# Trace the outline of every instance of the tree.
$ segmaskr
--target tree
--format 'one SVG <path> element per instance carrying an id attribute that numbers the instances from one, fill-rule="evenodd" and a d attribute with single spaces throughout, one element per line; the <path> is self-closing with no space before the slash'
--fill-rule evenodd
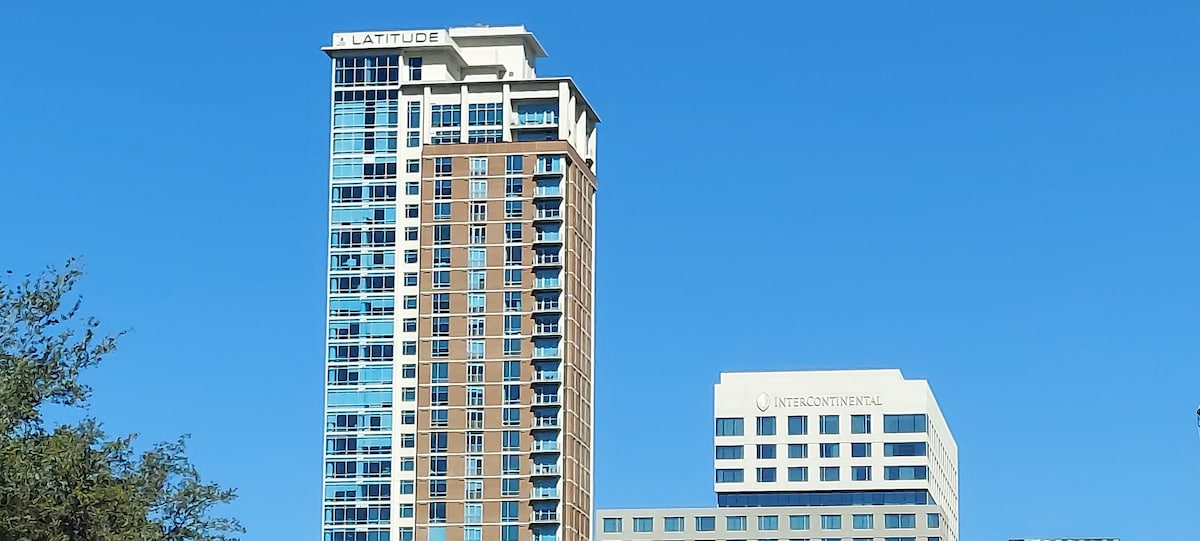
<path id="1" fill-rule="evenodd" d="M 203 480 L 185 456 L 185 436 L 177 441 L 157 444 L 138 454 L 134 449 L 135 435 L 108 438 L 94 419 L 48 428 L 41 412 L 48 405 L 77 406 L 86 404 L 92 390 L 80 381 L 80 373 L 113 352 L 122 333 L 101 336 L 96 318 L 79 316 L 81 299 L 67 299 L 83 273 L 77 261 L 69 260 L 60 272 L 52 268 L 21 280 L 0 281 L 0 541 L 234 541 L 244 530 L 237 520 L 211 516 L 214 507 L 234 500 L 236 491 Z"/>

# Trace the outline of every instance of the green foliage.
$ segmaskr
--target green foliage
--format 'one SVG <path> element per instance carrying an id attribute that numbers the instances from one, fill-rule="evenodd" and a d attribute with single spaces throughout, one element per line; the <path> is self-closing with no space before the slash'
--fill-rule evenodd
<path id="1" fill-rule="evenodd" d="M 99 336 L 97 319 L 79 317 L 80 300 L 68 303 L 66 298 L 83 274 L 73 259 L 60 271 L 49 269 L 38 276 L 28 276 L 16 284 L 0 282 L 0 541 L 233 541 L 244 530 L 236 520 L 210 516 L 213 507 L 234 500 L 236 491 L 203 481 L 185 456 L 184 437 L 175 442 L 158 444 L 139 454 L 134 449 L 134 435 L 109 439 L 93 419 L 48 429 L 40 411 L 46 405 L 83 406 L 92 391 L 78 380 L 81 371 L 96 364 L 115 349 L 120 334 Z"/>

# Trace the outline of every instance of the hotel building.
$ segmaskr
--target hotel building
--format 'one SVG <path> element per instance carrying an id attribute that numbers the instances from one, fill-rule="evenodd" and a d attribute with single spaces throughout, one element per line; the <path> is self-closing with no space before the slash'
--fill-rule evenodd
<path id="1" fill-rule="evenodd" d="M 597 116 L 569 77 L 538 77 L 535 63 L 546 54 L 531 33 L 519 26 L 337 33 L 323 50 L 331 60 L 331 135 L 323 523 L 323 541 L 572 541 L 589 539 L 592 528 L 595 162 Z"/>
<path id="2" fill-rule="evenodd" d="M 779 541 L 958 541 L 958 447 L 926 381 L 905 379 L 899 370 L 817 371 L 723 373 L 714 393 L 714 485 L 717 497 L 717 508 L 598 510 L 598 541 Z"/>

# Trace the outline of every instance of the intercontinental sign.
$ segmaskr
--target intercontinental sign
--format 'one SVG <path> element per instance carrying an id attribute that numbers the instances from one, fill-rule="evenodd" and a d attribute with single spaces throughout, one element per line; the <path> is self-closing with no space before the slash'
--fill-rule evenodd
<path id="1" fill-rule="evenodd" d="M 820 396 L 816 395 L 800 396 L 772 396 L 762 392 L 756 399 L 756 406 L 761 412 L 773 407 L 786 408 L 828 407 L 845 406 L 883 406 L 882 400 L 879 395 L 838 395 Z"/>

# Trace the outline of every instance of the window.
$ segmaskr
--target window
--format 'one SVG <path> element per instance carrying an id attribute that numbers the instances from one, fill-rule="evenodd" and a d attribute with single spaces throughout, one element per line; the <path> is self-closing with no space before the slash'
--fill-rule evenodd
<path id="1" fill-rule="evenodd" d="M 520 361 L 504 361 L 503 366 L 503 381 L 519 381 L 521 378 L 521 365 Z"/>
<path id="2" fill-rule="evenodd" d="M 840 481 L 840 468 L 835 466 L 833 467 L 820 467 L 820 473 L 821 481 Z"/>
<path id="3" fill-rule="evenodd" d="M 515 478 L 505 478 L 501 480 L 501 496 L 515 496 L 519 494 L 520 480 Z"/>
<path id="4" fill-rule="evenodd" d="M 922 414 L 909 414 L 905 415 L 884 415 L 884 433 L 923 433 L 927 431 L 927 422 L 926 415 Z"/>
<path id="5" fill-rule="evenodd" d="M 852 457 L 858 458 L 869 457 L 871 456 L 871 443 L 852 443 Z"/>
<path id="6" fill-rule="evenodd" d="M 744 482 L 744 473 L 742 469 L 718 469 L 716 472 L 716 483 L 727 483 Z"/>
<path id="7" fill-rule="evenodd" d="M 450 287 L 450 275 L 449 271 L 434 271 L 432 274 L 432 287 L 438 289 Z"/>
<path id="8" fill-rule="evenodd" d="M 788 444 L 788 458 L 808 458 L 808 448 L 807 444 Z"/>
<path id="9" fill-rule="evenodd" d="M 504 271 L 505 287 L 517 287 L 521 286 L 523 281 L 521 269 L 505 269 Z"/>
<path id="10" fill-rule="evenodd" d="M 502 103 L 486 103 L 484 104 L 469 104 L 468 109 L 468 124 L 471 126 L 497 126 L 501 125 L 502 115 Z"/>
<path id="11" fill-rule="evenodd" d="M 885 522 L 884 527 L 888 529 L 915 528 L 916 526 L 916 514 L 885 514 Z"/>
<path id="12" fill-rule="evenodd" d="M 808 467 L 788 467 L 788 482 L 804 482 L 808 481 Z"/>
<path id="13" fill-rule="evenodd" d="M 469 196 L 472 198 L 481 199 L 487 197 L 487 179 L 471 179 L 469 183 Z"/>
<path id="14" fill-rule="evenodd" d="M 519 506 L 518 502 L 512 501 L 501 502 L 501 518 L 502 522 L 515 522 L 519 520 Z"/>
<path id="15" fill-rule="evenodd" d="M 776 444 L 761 444 L 757 445 L 756 456 L 759 459 L 772 459 L 776 458 Z"/>
<path id="16" fill-rule="evenodd" d="M 773 531 L 778 530 L 778 516 L 774 515 L 769 515 L 765 516 L 758 516 L 758 529 L 761 531 Z"/>
<path id="17" fill-rule="evenodd" d="M 715 531 L 715 516 L 697 516 L 695 519 L 695 530 L 698 532 L 711 532 Z"/>
<path id="18" fill-rule="evenodd" d="M 451 176 L 452 172 L 452 158 L 446 157 L 438 157 L 434 159 L 434 172 L 436 177 Z"/>
<path id="19" fill-rule="evenodd" d="M 932 529 L 933 528 L 940 528 L 940 514 L 936 513 L 928 513 L 927 516 L 927 527 Z"/>
<path id="20" fill-rule="evenodd" d="M 758 417 L 756 424 L 756 435 L 776 435 L 776 421 L 775 417 L 771 416 L 769 417 Z"/>
<path id="21" fill-rule="evenodd" d="M 408 77 L 410 81 L 420 81 L 422 78 L 422 67 L 423 61 L 422 57 L 410 57 L 407 59 L 408 71 Z"/>
<path id="22" fill-rule="evenodd" d="M 789 518 L 789 530 L 802 531 L 809 530 L 811 526 L 810 521 L 810 515 L 791 515 Z"/>
<path id="23" fill-rule="evenodd" d="M 434 199 L 449 199 L 452 195 L 452 181 L 443 179 L 434 181 Z M 449 212 L 447 204 L 445 213 L 448 217 Z M 441 215 L 435 211 L 435 217 Z"/>
<path id="24" fill-rule="evenodd" d="M 718 460 L 737 459 L 743 459 L 743 451 L 744 447 L 739 445 L 740 446 L 716 446 L 716 456 L 714 457 Z"/>
<path id="25" fill-rule="evenodd" d="M 505 246 L 505 266 L 514 265 L 518 266 L 522 263 L 523 257 L 523 247 L 519 246 Z"/>
<path id="26" fill-rule="evenodd" d="M 618 533 L 622 531 L 622 520 L 619 518 L 603 518 L 603 531 L 606 533 Z"/>
<path id="27" fill-rule="evenodd" d="M 520 197 L 523 191 L 521 178 L 506 178 L 506 197 Z"/>
<path id="28" fill-rule="evenodd" d="M 822 443 L 820 446 L 820 458 L 837 458 L 840 454 L 840 444 L 836 443 Z"/>
<path id="29" fill-rule="evenodd" d="M 927 478 L 927 468 L 924 466 L 888 466 L 884 468 L 885 473 L 884 480 L 922 480 Z"/>
<path id="30" fill-rule="evenodd" d="M 839 515 L 821 515 L 821 523 L 822 529 L 829 530 L 837 530 L 842 528 L 842 517 Z"/>
<path id="31" fill-rule="evenodd" d="M 449 348 L 447 340 L 433 340 L 431 343 L 431 357 L 445 357 L 449 355 Z"/>
<path id="32" fill-rule="evenodd" d="M 649 517 L 635 517 L 633 520 L 633 532 L 653 532 L 653 518 Z"/>
<path id="33" fill-rule="evenodd" d="M 519 155 L 510 155 L 506 157 L 506 165 L 505 170 L 506 174 L 520 174 L 523 170 L 523 156 Z"/>
<path id="34" fill-rule="evenodd" d="M 808 432 L 807 416 L 788 416 L 788 435 L 806 435 Z"/>
<path id="35" fill-rule="evenodd" d="M 520 355 L 521 349 L 521 339 L 503 339 L 503 355 L 508 356 L 515 356 Z"/>
<path id="36" fill-rule="evenodd" d="M 521 218 L 523 213 L 522 202 L 523 201 L 515 200 L 513 201 L 505 201 L 505 218 Z"/>
<path id="37" fill-rule="evenodd" d="M 520 455 L 511 454 L 502 455 L 502 474 L 507 475 L 514 475 L 519 474 L 520 468 L 519 466 L 520 462 Z"/>
<path id="38" fill-rule="evenodd" d="M 927 451 L 925 442 L 913 442 L 911 443 L 884 443 L 884 456 L 926 456 Z"/>
<path id="39" fill-rule="evenodd" d="M 851 481 L 871 481 L 871 468 L 868 466 L 853 466 L 851 473 Z"/>
<path id="40" fill-rule="evenodd" d="M 745 531 L 747 528 L 747 521 L 745 516 L 726 516 L 727 521 L 726 530 L 729 531 Z"/>
<path id="41" fill-rule="evenodd" d="M 680 532 L 684 531 L 684 517 L 663 517 L 663 528 L 665 532 Z"/>
<path id="42" fill-rule="evenodd" d="M 866 434 L 871 432 L 871 415 L 852 415 L 851 433 L 856 434 Z"/>
<path id="43" fill-rule="evenodd" d="M 504 308 L 505 312 L 512 311 L 520 312 L 522 308 L 521 292 L 504 292 Z"/>
<path id="44" fill-rule="evenodd" d="M 449 381 L 448 372 L 448 363 L 444 362 L 435 362 L 430 364 L 431 378 L 431 383 L 443 383 Z M 435 323 L 441 320 L 448 325 L 448 318 L 434 318 Z"/>
<path id="45" fill-rule="evenodd" d="M 855 529 L 873 529 L 874 527 L 873 514 L 854 514 L 852 518 L 852 527 Z"/>
<path id="46" fill-rule="evenodd" d="M 431 126 L 435 128 L 444 127 L 457 127 L 461 125 L 461 105 L 432 105 Z"/>
<path id="47" fill-rule="evenodd" d="M 716 421 L 716 436 L 743 436 L 743 418 L 718 418 Z"/>
<path id="48" fill-rule="evenodd" d="M 522 239 L 522 224 L 518 223 L 505 223 L 505 242 L 520 242 Z"/>
<path id="49" fill-rule="evenodd" d="M 820 418 L 820 434 L 839 434 L 839 416 L 835 415 L 822 415 Z"/>
<path id="50" fill-rule="evenodd" d="M 757 468 L 756 480 L 761 483 L 776 482 L 776 468 L 771 467 L 769 468 Z"/>

